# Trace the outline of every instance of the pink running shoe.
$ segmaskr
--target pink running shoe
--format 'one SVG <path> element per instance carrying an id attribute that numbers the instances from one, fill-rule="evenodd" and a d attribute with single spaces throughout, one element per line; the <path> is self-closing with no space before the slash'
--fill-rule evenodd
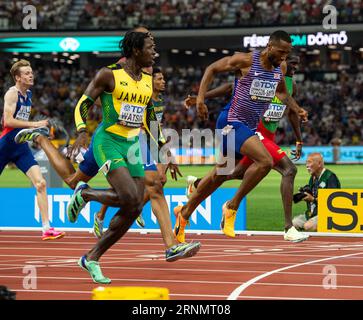
<path id="1" fill-rule="evenodd" d="M 42 240 L 52 240 L 59 239 L 65 236 L 65 232 L 56 231 L 54 228 L 49 228 L 47 231 L 43 232 L 42 236 Z"/>

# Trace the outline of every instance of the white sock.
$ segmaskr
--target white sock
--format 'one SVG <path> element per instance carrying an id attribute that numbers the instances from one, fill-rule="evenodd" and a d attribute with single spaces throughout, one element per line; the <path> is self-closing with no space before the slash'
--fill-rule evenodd
<path id="1" fill-rule="evenodd" d="M 44 222 L 42 227 L 43 231 L 44 232 L 45 232 L 50 229 L 50 225 L 48 220 L 47 222 Z"/>

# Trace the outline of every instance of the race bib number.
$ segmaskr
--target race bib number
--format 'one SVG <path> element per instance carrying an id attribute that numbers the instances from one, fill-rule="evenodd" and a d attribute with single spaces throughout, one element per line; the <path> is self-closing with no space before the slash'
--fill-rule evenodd
<path id="1" fill-rule="evenodd" d="M 268 121 L 278 121 L 282 118 L 286 108 L 286 105 L 277 104 L 271 103 L 266 111 L 265 110 L 264 117 L 266 119 L 268 119 Z"/>
<path id="2" fill-rule="evenodd" d="M 31 108 L 31 106 L 21 106 L 21 107 L 17 113 L 16 117 L 14 117 L 18 120 L 28 121 L 30 116 Z"/>
<path id="3" fill-rule="evenodd" d="M 250 92 L 249 92 L 251 100 L 256 101 L 271 101 L 275 95 L 276 90 L 278 83 L 278 82 L 255 79 L 254 79 L 251 84 Z"/>
<path id="4" fill-rule="evenodd" d="M 163 113 L 156 113 L 156 118 L 159 123 L 161 123 L 163 117 Z"/>
<path id="5" fill-rule="evenodd" d="M 146 107 L 144 106 L 139 106 L 133 105 L 126 103 L 122 103 L 120 111 L 120 114 L 118 119 L 120 124 L 124 126 L 137 128 L 141 126 L 143 122 L 143 117 L 144 111 Z"/>

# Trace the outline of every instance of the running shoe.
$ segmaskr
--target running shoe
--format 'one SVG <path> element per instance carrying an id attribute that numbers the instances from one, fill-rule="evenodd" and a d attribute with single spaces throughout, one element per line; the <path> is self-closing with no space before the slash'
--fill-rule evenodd
<path id="1" fill-rule="evenodd" d="M 94 216 L 93 234 L 99 239 L 100 239 L 103 233 L 103 226 L 104 220 L 100 220 L 98 217 L 98 212 L 96 212 Z"/>
<path id="2" fill-rule="evenodd" d="M 174 213 L 176 216 L 176 222 L 174 228 L 174 234 L 176 238 L 179 243 L 185 243 L 185 228 L 188 222 L 188 220 L 186 220 L 182 217 L 181 212 L 182 206 L 178 206 L 174 208 Z"/>
<path id="3" fill-rule="evenodd" d="M 44 231 L 43 230 L 42 236 L 42 240 L 54 240 L 62 238 L 65 236 L 65 232 L 57 231 L 53 228 L 49 228 L 48 230 Z"/>
<path id="4" fill-rule="evenodd" d="M 145 222 L 141 213 L 137 218 L 136 221 L 136 223 L 140 228 L 144 228 L 145 226 Z"/>
<path id="5" fill-rule="evenodd" d="M 82 190 L 87 188 L 89 187 L 85 182 L 81 181 L 77 183 L 77 185 L 70 201 L 67 208 L 67 213 L 69 221 L 73 223 L 77 221 L 78 216 L 81 211 L 85 206 L 87 202 L 83 199 L 81 194 Z"/>
<path id="6" fill-rule="evenodd" d="M 222 208 L 222 212 L 221 229 L 226 236 L 231 237 L 235 237 L 235 226 L 234 228 L 236 216 L 237 211 L 232 209 L 228 209 L 226 204 L 225 202 Z"/>
<path id="7" fill-rule="evenodd" d="M 36 128 L 24 129 L 20 130 L 16 136 L 15 136 L 14 140 L 17 144 L 21 144 L 26 142 L 29 141 L 33 141 L 37 136 L 42 135 L 48 137 L 49 135 L 49 128 L 47 127 L 38 127 L 40 128 Z"/>
<path id="8" fill-rule="evenodd" d="M 78 264 L 79 266 L 90 274 L 93 281 L 93 282 L 101 284 L 110 284 L 111 280 L 108 278 L 103 276 L 101 269 L 99 265 L 98 261 L 87 261 L 86 256 L 83 256 L 79 259 Z"/>
<path id="9" fill-rule="evenodd" d="M 166 261 L 168 262 L 172 262 L 177 260 L 191 257 L 195 255 L 199 250 L 201 246 L 201 242 L 192 242 L 190 243 L 181 243 L 177 244 L 166 250 Z"/>
<path id="10" fill-rule="evenodd" d="M 199 179 L 198 178 L 194 176 L 189 175 L 188 177 L 187 175 L 187 180 L 186 195 L 188 199 L 189 199 L 191 195 L 195 190 L 196 189 L 194 185 L 195 181 Z"/>
<path id="11" fill-rule="evenodd" d="M 288 229 L 288 231 L 284 233 L 284 240 L 290 241 L 295 243 L 304 241 L 308 239 L 309 237 L 310 236 L 302 232 L 297 231 L 297 230 L 293 225 L 292 227 Z"/>

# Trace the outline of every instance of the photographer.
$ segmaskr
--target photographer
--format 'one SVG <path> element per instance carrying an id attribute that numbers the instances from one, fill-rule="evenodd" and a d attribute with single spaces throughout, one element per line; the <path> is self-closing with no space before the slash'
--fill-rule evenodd
<path id="1" fill-rule="evenodd" d="M 300 189 L 300 193 L 294 195 L 294 203 L 298 202 L 302 200 L 306 201 L 307 205 L 307 209 L 304 214 L 299 215 L 293 219 L 293 225 L 298 229 L 303 229 L 307 231 L 317 231 L 317 211 L 318 189 L 326 189 L 341 188 L 340 182 L 335 174 L 330 170 L 324 167 L 324 161 L 322 155 L 319 153 L 313 153 L 308 156 L 306 167 L 311 176 L 308 185 Z"/>

